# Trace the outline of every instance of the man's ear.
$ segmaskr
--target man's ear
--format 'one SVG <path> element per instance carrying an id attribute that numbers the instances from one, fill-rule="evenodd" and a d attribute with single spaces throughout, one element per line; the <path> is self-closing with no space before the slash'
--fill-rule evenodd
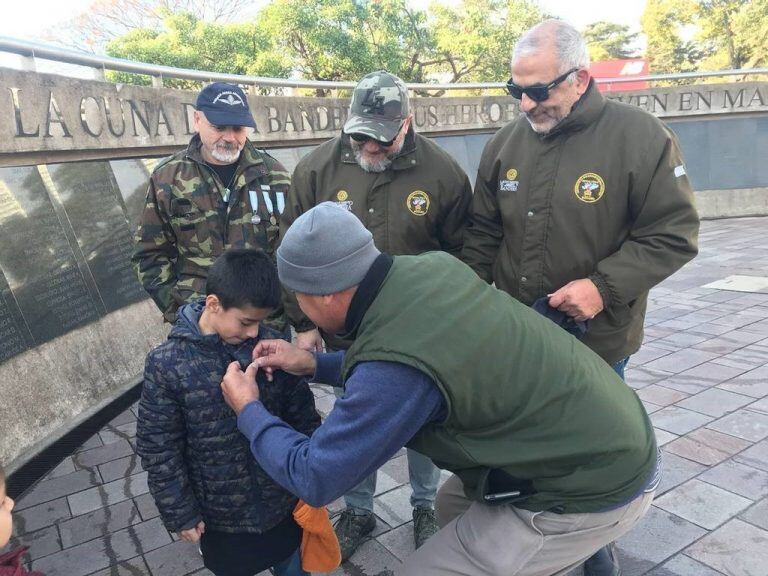
<path id="1" fill-rule="evenodd" d="M 218 313 L 220 310 L 224 310 L 218 297 L 214 294 L 206 295 L 205 302 L 205 308 L 214 313 Z"/>
<path id="2" fill-rule="evenodd" d="M 577 91 L 580 97 L 587 90 L 591 76 L 588 70 L 584 68 L 575 71 L 576 77 L 576 85 Z"/>

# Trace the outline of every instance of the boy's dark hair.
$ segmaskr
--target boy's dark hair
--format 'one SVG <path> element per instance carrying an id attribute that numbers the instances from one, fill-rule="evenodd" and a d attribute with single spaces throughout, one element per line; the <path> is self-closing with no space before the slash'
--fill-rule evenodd
<path id="1" fill-rule="evenodd" d="M 216 295 L 224 309 L 251 306 L 255 308 L 277 308 L 281 300 L 281 290 L 276 267 L 271 258 L 264 251 L 252 249 L 232 249 L 219 256 L 209 270 L 206 285 L 206 295 Z"/>

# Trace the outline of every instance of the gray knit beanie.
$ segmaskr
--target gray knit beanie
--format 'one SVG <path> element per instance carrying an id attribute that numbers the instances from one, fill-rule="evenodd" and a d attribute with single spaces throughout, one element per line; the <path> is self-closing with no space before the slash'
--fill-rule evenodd
<path id="1" fill-rule="evenodd" d="M 287 231 L 277 251 L 277 264 L 280 281 L 288 288 L 304 294 L 325 295 L 338 292 L 359 284 L 381 252 L 374 245 L 372 235 L 355 215 L 333 202 L 323 202 L 298 217 Z"/>

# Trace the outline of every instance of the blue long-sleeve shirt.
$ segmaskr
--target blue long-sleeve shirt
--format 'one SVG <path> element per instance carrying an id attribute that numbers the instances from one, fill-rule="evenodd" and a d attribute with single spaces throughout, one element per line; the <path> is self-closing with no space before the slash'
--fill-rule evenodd
<path id="1" fill-rule="evenodd" d="M 358 364 L 346 380 L 344 397 L 337 400 L 334 408 L 323 424 L 309 437 L 296 431 L 280 419 L 269 413 L 258 400 L 245 405 L 238 418 L 238 427 L 249 440 L 251 451 L 261 467 L 278 483 L 312 506 L 327 505 L 347 492 L 383 464 L 410 440 L 421 427 L 430 422 L 444 420 L 447 414 L 445 400 L 433 380 L 417 369 L 399 363 L 375 361 Z M 340 386 L 343 352 L 317 355 L 317 367 L 313 381 Z"/>

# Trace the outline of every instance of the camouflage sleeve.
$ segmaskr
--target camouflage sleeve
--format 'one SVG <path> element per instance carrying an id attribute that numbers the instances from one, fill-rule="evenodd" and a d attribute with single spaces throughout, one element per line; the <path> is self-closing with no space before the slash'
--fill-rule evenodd
<path id="1" fill-rule="evenodd" d="M 148 485 L 166 528 L 172 532 L 194 527 L 202 518 L 197 501 L 193 493 L 184 459 L 185 441 L 185 424 L 181 409 L 168 381 L 173 379 L 173 375 L 167 373 L 154 355 L 150 354 L 146 361 L 142 393 L 139 405 L 137 429 L 137 451 L 141 459 L 142 466 L 148 473 Z"/>
<path id="2" fill-rule="evenodd" d="M 280 219 L 280 240 L 282 238 L 292 223 L 302 214 L 314 206 L 315 201 L 313 188 L 310 183 L 310 170 L 300 161 L 294 172 L 285 207 Z M 290 322 L 298 333 L 314 329 L 315 325 L 304 315 L 299 306 L 293 293 L 284 288 L 283 293 L 283 306 Z"/>
<path id="3" fill-rule="evenodd" d="M 164 213 L 157 199 L 157 192 L 154 180 L 150 178 L 145 205 L 134 239 L 135 244 L 131 262 L 140 282 L 162 312 L 168 311 L 173 305 L 171 293 L 177 281 L 174 268 L 178 253 L 175 243 L 175 236 L 169 222 L 168 215 Z"/>
<path id="4" fill-rule="evenodd" d="M 321 424 L 321 418 L 315 407 L 314 396 L 309 387 L 306 379 L 292 376 L 286 374 L 286 382 L 282 385 L 283 395 L 282 419 L 297 431 L 310 437 Z"/>
<path id="5" fill-rule="evenodd" d="M 448 208 L 439 225 L 438 236 L 441 245 L 441 249 L 459 258 L 463 247 L 465 230 L 468 224 L 469 210 L 472 200 L 472 188 L 468 177 L 460 167 L 456 166 L 453 172 L 451 180 L 445 183 L 446 192 L 451 200 Z"/>

